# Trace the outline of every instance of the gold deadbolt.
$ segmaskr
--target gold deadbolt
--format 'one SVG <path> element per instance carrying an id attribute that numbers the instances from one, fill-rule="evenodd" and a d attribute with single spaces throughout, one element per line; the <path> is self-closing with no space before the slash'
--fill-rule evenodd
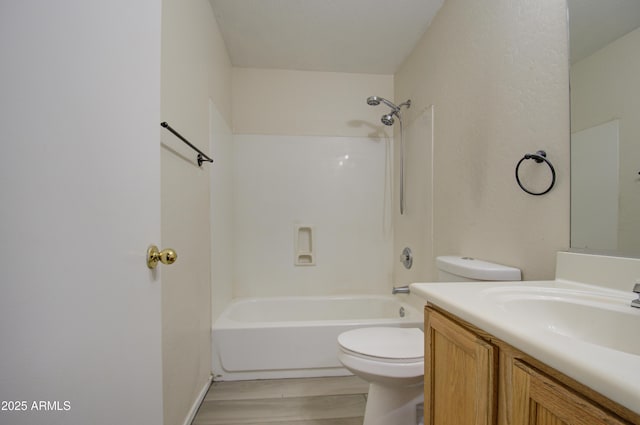
<path id="1" fill-rule="evenodd" d="M 170 249 L 166 249 L 159 251 L 158 247 L 152 244 L 147 251 L 147 265 L 150 269 L 154 269 L 157 265 L 159 261 L 167 265 L 173 264 L 177 259 L 177 254 L 174 250 Z"/>

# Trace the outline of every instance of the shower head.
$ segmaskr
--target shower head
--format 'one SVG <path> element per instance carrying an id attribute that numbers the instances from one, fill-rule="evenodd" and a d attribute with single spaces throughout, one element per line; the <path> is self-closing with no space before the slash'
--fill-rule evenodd
<path id="1" fill-rule="evenodd" d="M 376 96 L 371 96 L 367 98 L 367 104 L 371 106 L 376 106 L 380 104 L 380 98 Z"/>
<path id="2" fill-rule="evenodd" d="M 376 106 L 380 104 L 381 102 L 391 108 L 394 112 L 399 112 L 400 108 L 391 102 L 381 97 L 375 96 L 370 96 L 367 100 L 367 104 L 371 106 Z"/>
<path id="3" fill-rule="evenodd" d="M 387 114 L 382 116 L 381 118 L 381 122 L 386 125 L 389 126 L 393 125 L 394 123 L 393 113 L 389 114 Z"/>

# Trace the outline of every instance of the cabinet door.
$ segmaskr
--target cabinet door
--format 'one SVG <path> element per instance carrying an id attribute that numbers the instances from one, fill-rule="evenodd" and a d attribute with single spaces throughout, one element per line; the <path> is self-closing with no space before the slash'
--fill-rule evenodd
<path id="1" fill-rule="evenodd" d="M 628 423 L 602 409 L 598 406 L 533 368 L 519 361 L 515 361 L 513 369 L 513 425 L 629 425 Z"/>
<path id="2" fill-rule="evenodd" d="M 427 309 L 425 329 L 425 424 L 436 425 L 490 425 L 495 423 L 496 389 L 494 347 L 486 341 L 453 321 L 433 310 Z"/>

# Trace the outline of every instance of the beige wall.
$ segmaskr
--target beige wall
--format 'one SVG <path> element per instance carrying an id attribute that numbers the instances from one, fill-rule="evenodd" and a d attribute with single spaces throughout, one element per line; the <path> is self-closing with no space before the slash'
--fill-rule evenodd
<path id="1" fill-rule="evenodd" d="M 619 120 L 619 144 L 620 148 L 619 169 L 619 182 L 620 188 L 618 230 L 618 251 L 637 256 L 638 250 L 637 234 L 640 228 L 640 200 L 637 195 L 639 166 L 640 162 L 640 129 L 638 93 L 640 93 L 640 54 L 640 29 L 636 29 L 590 56 L 572 65 L 571 69 L 572 123 L 572 132 L 577 132 L 615 119 Z"/>
<path id="2" fill-rule="evenodd" d="M 416 48 L 395 76 L 395 99 L 411 98 L 414 102 L 410 111 L 422 111 L 432 104 L 434 111 L 434 156 L 433 243 L 435 255 L 458 254 L 480 258 L 521 268 L 526 279 L 553 279 L 556 251 L 567 249 L 569 242 L 569 107 L 566 11 L 564 2 L 520 0 L 481 2 L 470 0 L 447 0 Z M 526 194 L 516 184 L 514 174 L 516 164 L 523 154 L 545 149 L 557 172 L 557 184 L 548 195 L 537 197 Z M 532 186 L 543 185 L 548 176 L 542 167 L 526 179 Z M 423 260 L 432 262 L 417 279 L 434 278 L 433 258 Z M 397 217 L 396 226 L 404 217 Z"/>
<path id="3" fill-rule="evenodd" d="M 210 341 L 211 305 L 210 173 L 213 165 L 206 163 L 200 168 L 196 165 L 194 152 L 167 131 L 163 129 L 161 154 L 162 180 L 162 202 L 161 209 L 162 231 L 162 247 L 173 247 L 179 255 L 176 264 L 162 267 L 162 292 L 164 417 L 166 425 L 177 425 L 185 423 L 202 391 L 208 383 L 211 369 Z M 162 0 L 162 14 L 161 120 L 166 121 L 205 153 L 209 151 L 210 120 L 210 98 L 228 124 L 231 116 L 230 98 L 231 66 L 208 0 Z"/>
<path id="4" fill-rule="evenodd" d="M 393 75 L 383 75 L 261 69 L 233 68 L 233 134 L 291 135 L 302 136 L 333 136 L 384 137 L 390 134 L 385 126 L 379 122 L 383 109 L 370 107 L 366 103 L 366 98 L 372 95 L 393 99 Z"/>

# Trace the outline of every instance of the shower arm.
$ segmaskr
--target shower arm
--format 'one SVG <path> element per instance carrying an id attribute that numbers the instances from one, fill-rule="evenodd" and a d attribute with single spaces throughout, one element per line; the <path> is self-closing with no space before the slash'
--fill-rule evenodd
<path id="1" fill-rule="evenodd" d="M 410 108 L 411 104 L 411 100 L 410 99 L 406 101 L 397 106 L 397 107 L 398 113 L 402 107 L 405 106 L 408 108 Z"/>
<path id="2" fill-rule="evenodd" d="M 378 100 L 382 102 L 386 105 L 391 108 L 393 112 L 391 113 L 396 114 L 400 111 L 401 106 L 397 106 L 391 102 L 383 98 L 379 98 Z"/>

